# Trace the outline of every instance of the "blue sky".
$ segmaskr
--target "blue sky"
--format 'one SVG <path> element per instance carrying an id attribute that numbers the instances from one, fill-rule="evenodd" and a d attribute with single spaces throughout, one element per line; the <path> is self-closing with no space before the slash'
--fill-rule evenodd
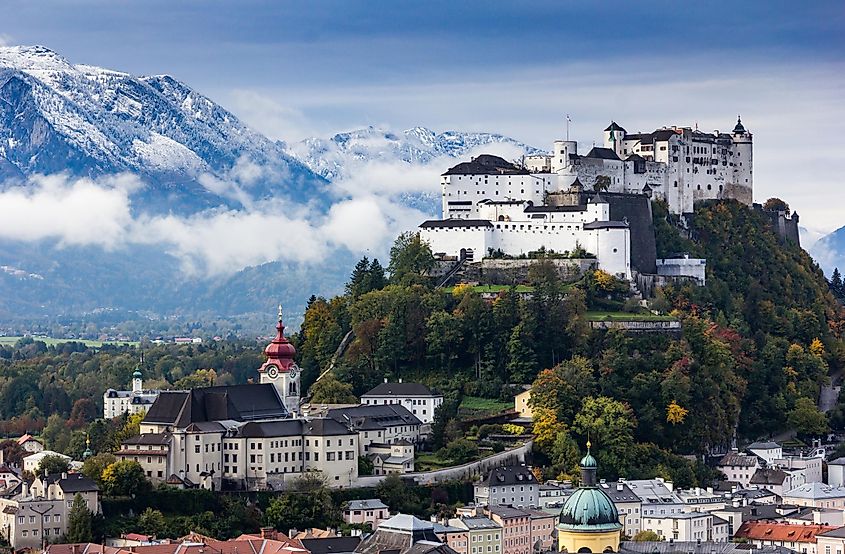
<path id="1" fill-rule="evenodd" d="M 738 112 L 755 135 L 756 200 L 779 194 L 801 213 L 803 225 L 824 232 L 845 224 L 844 161 L 845 79 L 845 2 L 725 1 L 691 3 L 674 1 L 543 2 L 209 1 L 38 1 L 0 1 L 0 40 L 9 44 L 44 44 L 71 60 L 141 74 L 169 73 L 218 101 L 268 136 L 289 141 L 375 123 L 399 129 L 420 125 L 438 129 L 498 131 L 542 148 L 562 134 L 564 113 L 573 114 L 573 135 L 588 146 L 612 118 L 632 131 L 672 124 L 699 125 L 706 130 L 731 128 Z"/>

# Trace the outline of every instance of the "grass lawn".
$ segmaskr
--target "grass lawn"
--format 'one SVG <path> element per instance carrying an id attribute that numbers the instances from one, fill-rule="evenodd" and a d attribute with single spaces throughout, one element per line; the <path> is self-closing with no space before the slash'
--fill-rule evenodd
<path id="1" fill-rule="evenodd" d="M 419 454 L 415 460 L 415 471 L 429 471 L 449 467 L 453 465 L 450 460 L 443 460 L 433 453 L 428 453 L 424 454 Z"/>
<path id="2" fill-rule="evenodd" d="M 98 348 L 105 344 L 116 345 L 118 346 L 125 345 L 137 346 L 139 343 L 135 341 L 120 342 L 116 341 L 102 341 L 75 339 L 56 339 L 48 337 L 33 337 L 34 340 L 43 342 L 49 346 L 53 346 L 64 343 L 71 342 L 79 342 L 84 344 L 89 347 Z M 4 337 L 0 337 L 0 345 L 14 345 L 19 340 L 25 337 L 15 336 Z"/>
<path id="3" fill-rule="evenodd" d="M 513 408 L 513 403 L 500 401 L 500 400 L 485 398 L 465 396 L 458 409 L 463 412 L 484 413 L 496 413 Z"/>
<path id="4" fill-rule="evenodd" d="M 638 314 L 623 312 L 601 312 L 587 311 L 586 316 L 589 321 L 674 321 L 676 318 L 666 315 L 660 315 L 636 313 Z"/>

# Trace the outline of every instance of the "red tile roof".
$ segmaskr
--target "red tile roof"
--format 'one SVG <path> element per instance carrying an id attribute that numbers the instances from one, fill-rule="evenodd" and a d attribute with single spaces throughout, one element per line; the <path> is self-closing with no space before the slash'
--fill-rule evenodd
<path id="1" fill-rule="evenodd" d="M 745 538 L 751 540 L 811 543 L 816 543 L 816 535 L 836 529 L 836 527 L 823 525 L 807 525 L 780 523 L 769 521 L 749 521 L 742 524 L 735 534 L 735 538 Z"/>

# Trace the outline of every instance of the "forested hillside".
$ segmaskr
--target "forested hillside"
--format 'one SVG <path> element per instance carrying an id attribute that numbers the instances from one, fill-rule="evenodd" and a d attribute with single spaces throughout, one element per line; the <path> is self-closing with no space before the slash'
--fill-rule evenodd
<path id="1" fill-rule="evenodd" d="M 441 291 L 415 277 L 414 268 L 426 268 L 426 247 L 407 235 L 394 247 L 389 283 L 378 266 L 375 278 L 365 260 L 355 270 L 345 295 L 330 299 L 312 298 L 298 342 L 306 377 L 311 380 L 328 364 L 341 337 L 351 328 L 356 338 L 335 372 L 337 379 L 358 395 L 385 378 L 423 381 L 443 389 L 448 399 L 437 420 L 438 441 L 444 443 L 458 435 L 448 431 L 464 396 L 512 398 L 514 385 L 534 382 L 534 401 L 541 460 L 552 474 L 572 474 L 579 446 L 591 435 L 606 475 L 646 475 L 657 470 L 693 482 L 692 467 L 669 454 L 703 454 L 730 443 L 735 434 L 740 441 L 771 436 L 788 428 L 797 428 L 801 435 L 819 434 L 828 428 L 828 419 L 815 408 L 820 386 L 843 364 L 842 311 L 829 292 L 821 271 L 802 249 L 779 241 L 764 216 L 736 202 L 712 202 L 697 207 L 688 232 L 681 232 L 660 204 L 654 209 L 660 254 L 685 251 L 708 258 L 708 286 L 666 287 L 651 304 L 653 309 L 671 310 L 683 323 L 683 335 L 628 335 L 615 331 L 591 331 L 584 313 L 612 304 L 625 288 L 599 271 L 573 286 L 564 285 L 540 259 L 529 276 L 532 293 L 524 296 L 510 289 L 488 303 L 470 288 Z M 829 423 L 841 428 L 843 419 L 835 412 Z"/>

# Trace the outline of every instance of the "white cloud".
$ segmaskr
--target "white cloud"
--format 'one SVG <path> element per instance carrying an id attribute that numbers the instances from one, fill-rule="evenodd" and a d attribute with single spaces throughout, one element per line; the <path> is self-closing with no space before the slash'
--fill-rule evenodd
<path id="1" fill-rule="evenodd" d="M 0 237 L 25 241 L 36 241 L 46 239 L 58 239 L 62 244 L 83 245 L 92 244 L 108 248 L 112 248 L 124 242 L 132 220 L 130 212 L 129 194 L 142 185 L 136 178 L 124 175 L 95 182 L 88 179 L 69 181 L 61 175 L 33 177 L 29 186 L 12 188 L 0 193 Z"/>
<path id="2" fill-rule="evenodd" d="M 126 174 L 99 179 L 71 179 L 64 175 L 38 176 L 19 186 L 0 193 L 0 238 L 26 242 L 57 240 L 60 245 L 91 245 L 111 249 L 133 244 L 156 245 L 180 259 L 185 273 L 194 276 L 210 276 L 230 274 L 246 267 L 274 261 L 306 265 L 318 265 L 342 249 L 358 255 L 383 256 L 397 234 L 418 224 L 426 215 L 402 206 L 385 197 L 368 195 L 339 199 L 325 214 L 278 199 L 267 201 L 239 210 L 211 210 L 190 216 L 133 214 L 132 194 L 143 186 L 136 177 Z M 206 176 L 204 185 L 216 192 L 229 190 L 237 185 Z"/>
<path id="3" fill-rule="evenodd" d="M 9 46 L 11 46 L 15 44 L 15 43 L 11 35 L 4 33 L 0 33 L 0 47 Z"/>
<path id="4" fill-rule="evenodd" d="M 232 109 L 237 112 L 239 117 L 254 129 L 271 139 L 292 142 L 298 141 L 315 135 L 316 131 L 313 123 L 309 121 L 301 111 L 288 107 L 284 101 L 274 98 L 255 90 L 237 89 L 230 93 Z"/>

